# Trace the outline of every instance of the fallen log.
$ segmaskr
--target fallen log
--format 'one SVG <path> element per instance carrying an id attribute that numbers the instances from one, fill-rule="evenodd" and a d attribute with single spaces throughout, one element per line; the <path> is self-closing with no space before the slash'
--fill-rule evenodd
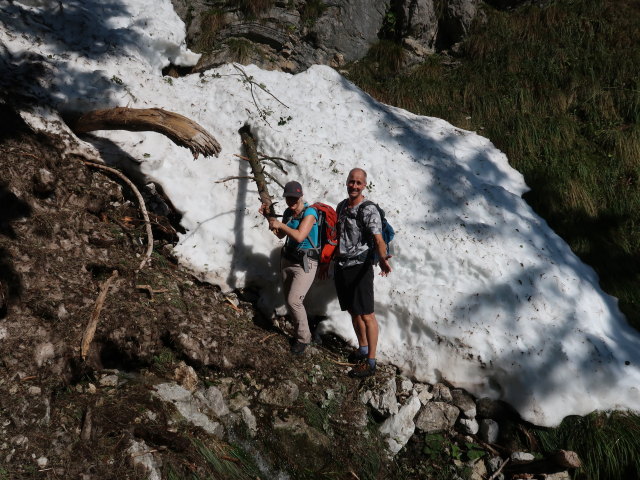
<path id="1" fill-rule="evenodd" d="M 77 134 L 100 130 L 153 131 L 164 135 L 180 146 L 188 148 L 196 159 L 201 153 L 205 156 L 218 155 L 222 149 L 218 141 L 200 125 L 186 117 L 179 114 L 158 108 L 144 109 L 137 109 L 125 107 L 117 107 L 109 109 L 90 111 L 76 118 L 68 118 L 67 122 L 72 130 Z"/>

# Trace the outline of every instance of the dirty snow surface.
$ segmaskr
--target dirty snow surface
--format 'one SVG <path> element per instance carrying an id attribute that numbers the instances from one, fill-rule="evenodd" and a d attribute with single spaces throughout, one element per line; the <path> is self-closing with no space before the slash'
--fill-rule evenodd
<path id="1" fill-rule="evenodd" d="M 267 313 L 283 307 L 278 277 L 279 244 L 257 212 L 259 204 L 255 183 L 245 177 L 252 175 L 243 153 L 238 129 L 248 124 L 263 155 L 296 161 L 283 164 L 287 174 L 268 164 L 267 171 L 282 183 L 296 178 L 305 186 L 307 200 L 335 204 L 346 196 L 344 184 L 348 170 L 359 165 L 370 174 L 367 197 L 380 203 L 397 232 L 391 276 L 376 278 L 376 311 L 380 324 L 379 360 L 394 363 L 405 373 L 427 382 L 444 379 L 479 396 L 499 398 L 511 403 L 525 419 L 540 425 L 555 425 L 568 414 L 583 414 L 597 409 L 640 408 L 640 335 L 629 327 L 613 298 L 603 293 L 593 270 L 582 263 L 520 196 L 528 189 L 521 175 L 509 166 L 507 158 L 487 139 L 438 119 L 420 116 L 376 102 L 331 68 L 318 66 L 296 76 L 231 65 L 181 78 L 162 77 L 161 69 L 169 64 L 192 65 L 199 59 L 184 46 L 184 27 L 167 0 L 68 1 L 64 2 L 12 2 L 0 11 L 3 56 L 22 94 L 36 96 L 59 110 L 86 110 L 108 106 L 159 107 L 183 114 L 207 128 L 223 146 L 219 158 L 192 158 L 190 153 L 157 133 L 101 132 L 92 141 L 107 160 L 160 185 L 183 215 L 182 224 L 186 230 L 175 249 L 182 263 L 207 280 L 228 289 L 248 287 L 259 289 L 260 307 Z M 340 310 L 330 281 L 317 282 L 308 298 L 310 312 L 328 316 L 322 327 L 354 342 L 349 316 Z M 271 181 L 272 195 L 280 200 L 281 188 Z"/>

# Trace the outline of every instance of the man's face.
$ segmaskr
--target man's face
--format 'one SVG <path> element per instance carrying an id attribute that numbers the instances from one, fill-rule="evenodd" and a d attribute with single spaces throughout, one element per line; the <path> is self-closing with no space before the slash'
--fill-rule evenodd
<path id="1" fill-rule="evenodd" d="M 347 191 L 350 198 L 354 199 L 359 197 L 366 186 L 366 179 L 364 173 L 357 170 L 350 173 L 346 183 L 347 187 Z"/>

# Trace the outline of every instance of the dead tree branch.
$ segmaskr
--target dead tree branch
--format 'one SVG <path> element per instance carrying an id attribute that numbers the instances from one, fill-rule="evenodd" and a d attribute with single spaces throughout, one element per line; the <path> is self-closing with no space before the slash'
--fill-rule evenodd
<path id="1" fill-rule="evenodd" d="M 269 193 L 265 177 L 264 167 L 259 160 L 255 143 L 253 136 L 252 136 L 249 128 L 246 124 L 239 131 L 244 146 L 246 151 L 257 187 L 261 203 L 267 206 L 267 216 L 275 216 L 275 213 L 272 199 Z"/>
<path id="2" fill-rule="evenodd" d="M 217 140 L 201 126 L 188 118 L 176 113 L 157 108 L 145 109 L 136 109 L 125 107 L 118 107 L 110 109 L 97 110 L 86 113 L 76 119 L 71 119 L 67 122 L 76 134 L 100 130 L 154 131 L 166 136 L 178 145 L 188 148 L 196 159 L 201 153 L 205 156 L 217 155 L 221 152 L 221 147 Z"/>
<path id="3" fill-rule="evenodd" d="M 109 278 L 102 284 L 93 312 L 83 335 L 81 346 L 81 356 L 84 361 L 86 359 L 90 345 L 94 337 L 99 317 L 101 311 L 108 292 L 108 290 L 112 282 L 118 275 L 117 270 L 114 270 Z"/>
<path id="4" fill-rule="evenodd" d="M 145 224 L 147 236 L 147 250 L 137 270 L 138 271 L 142 270 L 153 251 L 153 237 L 151 224 L 144 200 L 138 189 L 123 173 L 116 169 L 99 164 L 87 161 L 83 163 L 92 167 L 108 171 L 116 175 L 124 181 L 132 189 L 138 200 Z"/>

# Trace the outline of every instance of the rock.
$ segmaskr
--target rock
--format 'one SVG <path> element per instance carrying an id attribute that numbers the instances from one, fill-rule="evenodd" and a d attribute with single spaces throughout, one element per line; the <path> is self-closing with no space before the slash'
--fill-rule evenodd
<path id="1" fill-rule="evenodd" d="M 435 48 L 436 38 L 438 31 L 438 21 L 433 0 L 401 0 L 399 8 L 399 19 L 401 34 L 404 37 L 411 37 L 411 41 L 415 46 L 415 48 L 429 53 L 433 53 Z"/>
<path id="2" fill-rule="evenodd" d="M 139 441 L 131 440 L 130 445 L 126 452 L 129 454 L 129 460 L 136 471 L 148 480 L 161 480 L 162 478 L 160 468 L 152 453 L 146 453 L 151 450 L 144 441 Z"/>
<path id="3" fill-rule="evenodd" d="M 488 478 L 488 474 L 486 465 L 482 459 L 478 459 L 478 460 L 470 462 L 471 472 L 470 477 L 469 475 L 469 480 L 484 480 Z"/>
<path id="4" fill-rule="evenodd" d="M 510 455 L 510 459 L 512 463 L 513 464 L 517 464 L 528 463 L 534 461 L 535 458 L 533 454 L 525 452 L 514 452 Z"/>
<path id="5" fill-rule="evenodd" d="M 34 360 L 38 367 L 42 367 L 45 362 L 55 357 L 55 349 L 53 344 L 49 342 L 39 344 L 35 349 L 34 354 Z"/>
<path id="6" fill-rule="evenodd" d="M 499 424 L 491 419 L 482 419 L 480 422 L 479 435 L 482 441 L 491 444 L 496 442 L 498 438 L 499 432 Z"/>
<path id="7" fill-rule="evenodd" d="M 41 393 L 41 388 L 37 386 L 30 386 L 28 389 L 28 393 L 31 395 L 40 395 Z"/>
<path id="8" fill-rule="evenodd" d="M 178 385 L 171 383 L 157 384 L 152 395 L 165 402 L 173 404 L 180 415 L 186 420 L 194 425 L 202 428 L 207 432 L 221 439 L 224 431 L 221 424 L 213 421 L 206 415 L 202 412 L 210 408 L 188 390 Z"/>
<path id="9" fill-rule="evenodd" d="M 413 421 L 421 406 L 420 400 L 416 397 L 411 397 L 403 407 L 399 409 L 398 413 L 389 417 L 380 427 L 380 433 L 387 438 L 387 443 L 392 456 L 398 453 L 406 444 L 415 431 L 415 425 Z"/>
<path id="10" fill-rule="evenodd" d="M 490 472 L 491 473 L 495 473 L 500 467 L 504 461 L 501 457 L 497 456 L 493 456 L 488 460 L 487 465 Z"/>
<path id="11" fill-rule="evenodd" d="M 459 42 L 464 39 L 468 32 L 472 22 L 478 11 L 478 6 L 479 0 L 448 0 L 444 13 L 440 21 L 440 25 L 439 40 L 446 45 L 450 46 Z"/>
<path id="12" fill-rule="evenodd" d="M 33 179 L 33 191 L 37 196 L 44 197 L 48 196 L 54 192 L 55 188 L 56 181 L 54 176 L 48 169 L 41 168 L 34 174 Z"/>
<path id="13" fill-rule="evenodd" d="M 413 382 L 409 379 L 405 377 L 401 377 L 399 394 L 404 395 L 410 395 L 413 389 Z"/>
<path id="14" fill-rule="evenodd" d="M 469 394 L 464 391 L 460 389 L 451 390 L 452 400 L 453 405 L 457 406 L 460 410 L 463 416 L 469 419 L 472 419 L 476 417 L 476 405 L 474 400 Z"/>
<path id="15" fill-rule="evenodd" d="M 246 406 L 240 410 L 241 417 L 243 421 L 246 426 L 250 436 L 253 437 L 257 434 L 257 422 L 255 417 L 249 408 Z"/>
<path id="16" fill-rule="evenodd" d="M 217 418 L 220 418 L 230 413 L 228 406 L 226 404 L 221 391 L 215 386 L 211 386 L 202 393 L 198 391 L 199 397 L 202 401 Z"/>
<path id="17" fill-rule="evenodd" d="M 265 388 L 260 393 L 258 398 L 262 403 L 282 407 L 288 407 L 292 405 L 298 397 L 299 393 L 298 386 L 290 380 L 287 380 L 281 384 Z"/>
<path id="18" fill-rule="evenodd" d="M 37 459 L 36 462 L 39 468 L 45 468 L 48 464 L 48 458 L 43 456 Z"/>
<path id="19" fill-rule="evenodd" d="M 232 397 L 229 401 L 229 406 L 230 410 L 235 412 L 241 409 L 250 405 L 250 401 L 244 394 L 238 393 Z"/>
<path id="20" fill-rule="evenodd" d="M 474 435 L 478 433 L 479 427 L 478 422 L 474 419 L 460 418 L 458 421 L 459 430 L 463 433 L 467 435 Z"/>
<path id="21" fill-rule="evenodd" d="M 414 391 L 416 392 L 418 397 L 422 404 L 422 405 L 426 405 L 433 397 L 433 396 L 429 391 L 428 386 L 427 386 L 423 384 L 416 384 L 414 387 Z"/>
<path id="22" fill-rule="evenodd" d="M 196 389 L 199 381 L 198 377 L 194 369 L 183 361 L 181 361 L 175 369 L 174 372 L 174 378 L 177 382 L 188 390 L 192 392 Z"/>
<path id="23" fill-rule="evenodd" d="M 368 395 L 368 391 L 364 393 L 361 399 L 368 398 L 368 402 L 376 412 L 386 418 L 387 416 L 398 414 L 398 403 L 396 399 L 396 383 L 395 378 L 392 377 L 382 384 L 378 390 Z M 363 403 L 367 404 L 364 400 Z"/>
<path id="24" fill-rule="evenodd" d="M 451 403 L 453 400 L 450 390 L 447 386 L 441 383 L 437 383 L 432 387 L 431 393 L 433 397 L 433 401 Z"/>
<path id="25" fill-rule="evenodd" d="M 118 385 L 119 379 L 118 375 L 114 374 L 109 374 L 111 375 L 104 375 L 99 381 L 99 385 L 103 387 L 115 387 Z"/>
<path id="26" fill-rule="evenodd" d="M 430 402 L 422 408 L 415 422 L 416 428 L 425 433 L 434 433 L 449 429 L 455 424 L 459 414 L 459 409 L 456 407 L 443 402 Z"/>

